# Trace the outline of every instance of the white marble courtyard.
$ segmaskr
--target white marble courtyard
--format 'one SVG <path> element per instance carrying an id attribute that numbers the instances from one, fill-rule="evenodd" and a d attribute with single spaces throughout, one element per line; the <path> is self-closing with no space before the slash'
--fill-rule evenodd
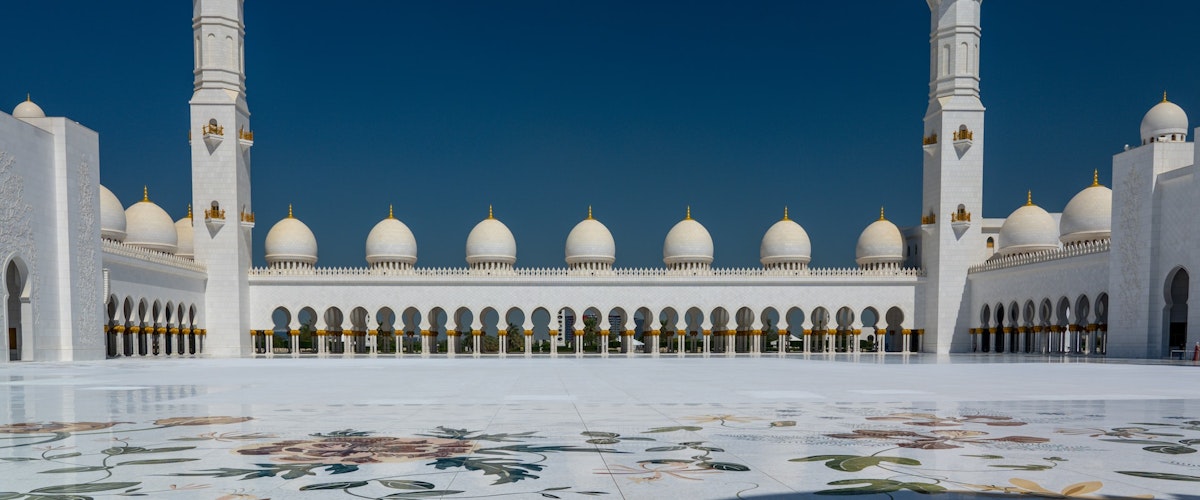
<path id="1" fill-rule="evenodd" d="M 0 376 L 0 499 L 149 497 L 222 499 L 283 498 L 785 498 L 834 493 L 863 493 L 900 498 L 939 492 L 941 497 L 1032 495 L 1055 497 L 1200 498 L 1200 368 L 1190 363 L 1130 364 L 1112 360 L 1077 362 L 1018 357 L 902 355 L 843 357 L 832 360 L 822 357 L 557 358 L 143 359 L 68 364 L 26 363 L 6 365 Z"/>

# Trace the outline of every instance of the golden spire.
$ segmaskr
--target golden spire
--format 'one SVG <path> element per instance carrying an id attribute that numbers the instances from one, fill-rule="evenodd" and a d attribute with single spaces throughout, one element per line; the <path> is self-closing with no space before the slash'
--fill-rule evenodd
<path id="1" fill-rule="evenodd" d="M 488 219 L 494 219 L 493 207 L 489 203 Z"/>
<path id="2" fill-rule="evenodd" d="M 394 205 L 389 204 L 389 212 L 388 219 L 394 219 L 393 206 Z"/>
<path id="3" fill-rule="evenodd" d="M 1163 95 L 1162 102 L 1168 102 L 1167 95 L 1167 93 L 1164 89 Z"/>
<path id="4" fill-rule="evenodd" d="M 150 201 L 148 197 L 148 190 L 147 186 L 144 185 L 143 190 L 143 202 L 148 202 Z"/>
<path id="5" fill-rule="evenodd" d="M 287 218 L 294 218 L 292 204 L 289 204 L 288 209 L 288 214 Z"/>
<path id="6" fill-rule="evenodd" d="M 1098 177 L 1098 169 L 1094 170 L 1093 181 L 1092 187 L 1097 187 L 1101 185 L 1099 182 Z"/>
<path id="7" fill-rule="evenodd" d="M 686 211 L 685 220 L 692 220 L 692 218 L 690 214 L 690 206 L 691 205 L 687 206 Z"/>
<path id="8" fill-rule="evenodd" d="M 1028 192 L 1027 190 L 1027 201 L 1026 206 L 1033 206 L 1031 191 L 1030 189 Z"/>
<path id="9" fill-rule="evenodd" d="M 192 209 L 192 205 L 189 203 L 187 206 L 187 218 L 192 220 L 193 216 Z"/>
<path id="10" fill-rule="evenodd" d="M 31 102 L 31 98 L 30 93 L 27 92 L 27 98 L 26 102 Z"/>
<path id="11" fill-rule="evenodd" d="M 882 221 L 886 220 L 885 217 L 884 206 L 881 206 L 880 211 L 880 215 L 879 220 Z"/>
<path id="12" fill-rule="evenodd" d="M 587 219 L 589 220 L 593 220 L 592 206 L 590 204 L 588 208 L 588 212 Z"/>
<path id="13" fill-rule="evenodd" d="M 784 221 L 788 221 L 789 219 L 788 208 L 785 204 L 783 217 L 782 220 Z"/>

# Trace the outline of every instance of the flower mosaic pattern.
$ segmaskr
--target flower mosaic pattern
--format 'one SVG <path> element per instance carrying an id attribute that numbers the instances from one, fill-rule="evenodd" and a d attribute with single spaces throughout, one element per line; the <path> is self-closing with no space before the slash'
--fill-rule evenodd
<path id="1" fill-rule="evenodd" d="M 324 437 L 307 440 L 290 440 L 247 446 L 236 450 L 238 454 L 267 456 L 274 460 L 289 463 L 309 463 L 313 462 L 347 464 L 360 464 L 413 461 L 452 457 L 470 454 L 479 446 L 474 441 L 448 439 L 346 436 L 348 437 Z"/>

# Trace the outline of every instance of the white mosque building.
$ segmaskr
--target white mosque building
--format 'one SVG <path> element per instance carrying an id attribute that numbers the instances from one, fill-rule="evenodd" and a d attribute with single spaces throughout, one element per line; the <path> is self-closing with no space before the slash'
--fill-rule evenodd
<path id="1" fill-rule="evenodd" d="M 616 242 L 604 224 L 590 213 L 566 236 L 564 268 L 519 268 L 516 240 L 497 214 L 490 213 L 471 230 L 465 244 L 465 268 L 420 268 L 416 236 L 390 213 L 365 236 L 365 266 L 356 268 L 319 268 L 317 237 L 293 211 L 270 227 L 265 243 L 266 268 L 252 268 L 254 217 L 250 169 L 253 136 L 245 93 L 242 0 L 194 0 L 195 86 L 191 104 L 192 205 L 196 211 L 175 222 L 154 200 L 152 190 L 127 207 L 99 183 L 98 134 L 65 117 L 49 117 L 29 99 L 0 117 L 0 322 L 8 360 L 80 360 L 132 356 L 354 355 L 427 356 L 434 353 L 527 356 L 565 340 L 570 351 L 618 355 L 674 353 L 1008 353 L 1163 358 L 1200 340 L 1200 307 L 1187 308 L 1199 285 L 1188 274 L 1199 268 L 1200 153 L 1190 141 L 1185 111 L 1164 98 L 1142 117 L 1139 144 L 1112 157 L 1112 189 L 1081 177 L 1081 191 L 1057 214 L 1036 205 L 1032 197 L 1005 218 L 982 218 L 985 123 L 979 88 L 980 0 L 927 0 L 931 11 L 930 88 L 921 149 L 923 157 L 922 224 L 902 229 L 881 214 L 860 234 L 854 268 L 814 267 L 808 234 L 785 213 L 761 238 L 761 268 L 714 268 L 712 236 L 690 211 L 665 235 L 662 268 L 616 268 Z"/>

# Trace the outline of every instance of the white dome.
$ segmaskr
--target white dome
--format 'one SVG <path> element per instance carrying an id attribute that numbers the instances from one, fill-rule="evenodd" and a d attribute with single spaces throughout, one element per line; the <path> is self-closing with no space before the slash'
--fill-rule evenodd
<path id="1" fill-rule="evenodd" d="M 765 266 L 782 263 L 797 263 L 808 264 L 811 259 L 811 244 L 808 234 L 799 224 L 787 218 L 786 211 L 784 219 L 777 222 L 770 227 L 763 237 L 760 247 L 760 262 Z"/>
<path id="2" fill-rule="evenodd" d="M 375 225 L 368 235 L 366 242 L 366 259 L 369 264 L 386 263 L 399 263 L 413 265 L 417 260 L 417 244 L 414 236 L 409 228 L 389 211 L 389 216 Z"/>
<path id="3" fill-rule="evenodd" d="M 1057 249 L 1059 233 L 1056 222 L 1052 216 L 1043 209 L 1033 204 L 1031 200 L 1010 214 L 1003 224 L 999 233 L 1000 247 L 998 251 L 998 255 L 1007 255 L 1036 252 Z"/>
<path id="4" fill-rule="evenodd" d="M 613 236 L 606 226 L 593 218 L 589 207 L 589 217 L 580 222 L 572 229 L 567 238 L 565 248 L 565 259 L 568 265 L 583 263 L 593 263 L 612 264 L 615 260 L 615 242 Z"/>
<path id="5" fill-rule="evenodd" d="M 880 219 L 867 226 L 860 235 L 856 247 L 856 263 L 860 265 L 877 264 L 898 264 L 904 260 L 904 239 L 898 227 L 893 222 L 884 219 L 881 212 Z"/>
<path id="6" fill-rule="evenodd" d="M 12 116 L 19 119 L 36 118 L 43 118 L 46 116 L 43 110 L 27 96 L 27 100 L 17 105 L 12 112 Z"/>
<path id="7" fill-rule="evenodd" d="M 1060 241 L 1064 244 L 1068 244 L 1086 241 L 1109 239 L 1111 234 L 1112 191 L 1095 181 L 1092 186 L 1086 188 L 1074 196 L 1065 207 L 1060 219 Z"/>
<path id="8" fill-rule="evenodd" d="M 318 249 L 316 239 L 310 228 L 298 219 L 294 218 L 289 207 L 289 215 L 275 224 L 267 234 L 264 246 L 266 253 L 265 257 L 268 264 L 273 265 L 277 263 L 296 263 L 312 265 L 317 262 Z"/>
<path id="9" fill-rule="evenodd" d="M 689 209 L 688 217 L 674 225 L 667 235 L 665 240 L 663 249 L 664 263 L 670 266 L 675 264 L 692 263 L 710 264 L 713 260 L 713 241 L 709 233 L 703 225 L 691 218 Z"/>
<path id="10" fill-rule="evenodd" d="M 1183 143 L 1188 131 L 1188 119 L 1184 110 L 1177 105 L 1166 100 L 1164 94 L 1164 100 L 1150 109 L 1145 115 L 1141 123 L 1141 137 L 1144 143 L 1164 135 L 1177 134 L 1182 136 L 1178 141 Z"/>
<path id="11" fill-rule="evenodd" d="M 468 264 L 487 263 L 514 264 L 516 260 L 516 244 L 515 239 L 510 230 L 503 223 L 496 219 L 489 213 L 489 218 L 483 220 L 472 229 L 468 236 L 466 244 L 466 259 Z"/>
<path id="12" fill-rule="evenodd" d="M 178 256 L 191 259 L 194 258 L 194 228 L 192 214 L 189 206 L 189 212 L 187 216 L 175 222 L 175 228 L 177 236 L 177 244 L 178 250 L 174 253 Z"/>
<path id="13" fill-rule="evenodd" d="M 126 217 L 125 210 L 119 200 L 112 192 L 102 185 L 100 185 L 100 203 L 101 237 L 107 239 L 118 241 L 123 241 L 126 236 Z"/>
<path id="14" fill-rule="evenodd" d="M 144 191 L 143 200 L 130 206 L 125 212 L 127 234 L 124 240 L 125 244 L 146 248 L 172 254 L 176 253 L 178 240 L 173 220 L 162 208 L 150 201 Z"/>

